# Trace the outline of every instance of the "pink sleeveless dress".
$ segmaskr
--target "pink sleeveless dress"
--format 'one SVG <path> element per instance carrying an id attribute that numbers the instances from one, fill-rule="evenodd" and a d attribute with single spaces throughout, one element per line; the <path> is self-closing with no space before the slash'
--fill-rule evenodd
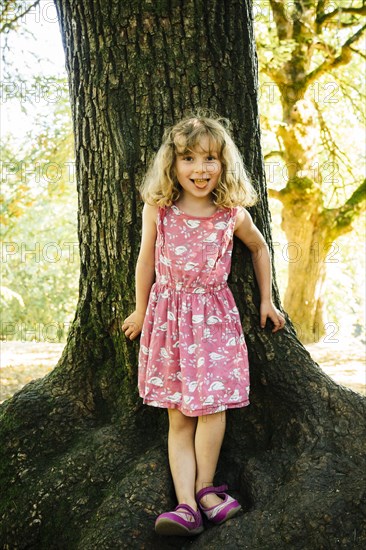
<path id="1" fill-rule="evenodd" d="M 170 207 L 159 207 L 157 218 L 157 236 L 155 248 L 155 281 L 151 289 L 140 339 L 138 374 L 139 393 L 145 404 L 158 407 L 179 409 L 183 414 L 194 417 L 218 412 L 231 408 L 243 407 L 249 405 L 249 370 L 247 349 L 237 308 L 232 293 L 227 284 L 227 279 L 230 272 L 235 220 L 240 207 L 218 210 L 208 218 L 185 214 L 174 204 Z"/>

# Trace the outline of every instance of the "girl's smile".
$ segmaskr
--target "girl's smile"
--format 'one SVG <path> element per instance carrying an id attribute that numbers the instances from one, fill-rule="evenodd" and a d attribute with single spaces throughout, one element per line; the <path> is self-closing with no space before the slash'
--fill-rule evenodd
<path id="1" fill-rule="evenodd" d="M 199 198 L 206 198 L 215 188 L 219 180 L 222 170 L 222 164 L 216 151 L 210 151 L 210 145 L 208 135 L 201 139 L 200 144 L 191 151 L 186 151 L 177 154 L 175 165 L 176 176 L 185 194 Z"/>

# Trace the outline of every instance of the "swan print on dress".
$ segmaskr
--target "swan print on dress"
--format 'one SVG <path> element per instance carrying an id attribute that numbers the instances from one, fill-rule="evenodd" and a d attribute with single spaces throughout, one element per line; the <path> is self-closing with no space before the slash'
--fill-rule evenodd
<path id="1" fill-rule="evenodd" d="M 157 237 L 155 247 L 155 271 L 156 279 L 151 289 L 140 341 L 138 380 L 139 393 L 145 404 L 167 408 L 177 408 L 186 416 L 198 416 L 215 413 L 230 408 L 244 407 L 249 404 L 249 370 L 247 349 L 237 308 L 227 281 L 230 272 L 234 224 L 239 207 L 218 210 L 210 217 L 200 217 L 187 215 L 174 204 L 170 207 L 159 207 L 157 218 Z"/>

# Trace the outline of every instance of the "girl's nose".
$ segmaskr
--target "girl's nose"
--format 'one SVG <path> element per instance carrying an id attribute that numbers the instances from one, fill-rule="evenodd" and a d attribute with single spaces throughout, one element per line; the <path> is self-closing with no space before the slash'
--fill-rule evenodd
<path id="1" fill-rule="evenodd" d="M 202 173 L 204 170 L 204 168 L 202 164 L 194 168 L 194 172 L 198 173 Z"/>

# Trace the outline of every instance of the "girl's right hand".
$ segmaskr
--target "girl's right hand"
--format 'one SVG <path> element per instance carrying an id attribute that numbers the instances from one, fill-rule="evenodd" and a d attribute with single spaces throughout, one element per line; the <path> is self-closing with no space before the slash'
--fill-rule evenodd
<path id="1" fill-rule="evenodd" d="M 125 333 L 125 336 L 130 338 L 130 340 L 133 340 L 141 333 L 145 315 L 140 313 L 135 310 L 133 313 L 124 320 L 122 325 L 122 329 Z"/>

